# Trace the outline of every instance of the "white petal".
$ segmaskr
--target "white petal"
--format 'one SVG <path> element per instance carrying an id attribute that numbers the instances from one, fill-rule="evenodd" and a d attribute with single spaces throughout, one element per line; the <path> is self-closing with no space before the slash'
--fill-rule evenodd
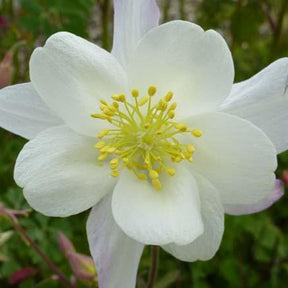
<path id="1" fill-rule="evenodd" d="M 87 231 L 90 250 L 96 264 L 98 272 L 99 288 L 135 288 L 136 284 L 136 278 L 138 266 L 144 245 L 131 239 L 121 230 L 113 219 L 111 207 L 111 198 L 109 195 L 92 208 L 87 224 Z"/>
<path id="2" fill-rule="evenodd" d="M 62 125 L 63 121 L 58 118 L 43 102 L 33 87 L 31 83 L 27 83 L 23 84 L 20 84 L 7 87 L 0 90 L 0 127 L 1 127 L 13 133 L 21 136 L 27 139 L 32 139 L 40 132 L 50 127 Z"/>
<path id="3" fill-rule="evenodd" d="M 191 164 L 191 168 L 197 170 L 212 183 L 219 192 L 222 199 L 222 204 L 254 204 L 266 198 L 271 192 L 274 186 L 275 177 L 274 172 L 277 165 L 276 153 L 275 148 L 267 136 L 258 128 L 251 123 L 238 117 L 223 113 L 210 113 L 212 114 L 200 115 L 191 117 L 187 122 L 191 128 L 199 128 L 203 130 L 203 137 L 193 140 L 196 150 L 194 157 L 195 162 Z"/>
<path id="4" fill-rule="evenodd" d="M 139 41 L 145 34 L 147 32 L 154 27 L 158 26 L 160 14 L 159 9 L 155 0 L 114 0 L 114 40 L 112 54 L 114 54 L 122 65 L 125 67 L 134 51 Z"/>
<path id="5" fill-rule="evenodd" d="M 174 244 L 167 245 L 162 247 L 165 250 L 171 254 L 175 257 L 183 261 L 193 262 L 199 260 L 205 261 L 211 259 L 215 254 L 218 250 L 221 243 L 222 238 L 224 230 L 224 210 L 221 201 L 221 199 L 216 189 L 203 177 L 194 173 L 194 176 L 197 182 L 199 188 L 199 192 L 201 205 L 201 212 L 204 225 L 204 233 L 191 243 L 185 246 L 181 246 Z"/>
<path id="6" fill-rule="evenodd" d="M 225 112 L 233 114 L 250 121 L 264 131 L 274 144 L 278 153 L 280 153 L 288 149 L 288 132 L 287 134 L 288 121 L 288 58 L 284 58 L 276 61 L 248 80 L 234 85 L 230 95 L 221 108 Z"/>
<path id="7" fill-rule="evenodd" d="M 143 94 L 149 85 L 156 85 L 159 91 L 159 95 L 164 96 L 169 90 L 173 91 L 175 95 L 175 99 L 178 103 L 177 114 L 185 117 L 207 111 L 215 110 L 224 100 L 229 94 L 231 90 L 234 76 L 234 69 L 231 54 L 227 45 L 221 35 L 212 30 L 204 32 L 201 27 L 189 22 L 179 21 L 173 21 L 155 28 L 146 34 L 139 44 L 128 68 L 129 80 L 131 80 L 130 85 L 139 88 Z"/>
<path id="8" fill-rule="evenodd" d="M 276 180 L 274 189 L 273 189 L 271 194 L 268 197 L 261 201 L 255 204 L 249 205 L 226 205 L 224 206 L 225 210 L 226 213 L 232 215 L 244 215 L 256 213 L 267 209 L 270 207 L 281 198 L 284 194 L 284 185 L 282 181 L 278 180 Z"/>
<path id="9" fill-rule="evenodd" d="M 97 165 L 97 154 L 93 146 L 95 140 L 91 138 L 80 136 L 65 126 L 58 126 L 60 127 L 51 128 L 41 133 L 34 139 L 27 143 L 19 154 L 16 164 L 14 177 L 16 182 L 19 186 L 24 188 L 24 196 L 32 207 L 36 210 L 48 216 L 67 216 L 79 213 L 93 206 L 107 193 L 112 191 L 116 181 L 109 176 L 109 167 Z"/>
<path id="10" fill-rule="evenodd" d="M 142 181 L 137 179 L 131 171 L 123 171 L 113 193 L 112 204 L 112 209 L 115 220 L 124 232 L 135 240 L 145 244 L 158 245 L 164 245 L 173 242 L 182 245 L 192 242 L 196 238 L 203 232 L 203 225 L 200 213 L 200 205 L 197 185 L 194 179 L 189 172 L 183 167 L 178 167 L 175 177 L 166 176 L 162 178 L 163 189 L 157 192 L 148 181 Z"/>
<path id="11" fill-rule="evenodd" d="M 112 94 L 125 92 L 126 86 L 126 76 L 121 66 L 113 56 L 104 50 L 89 42 L 72 34 L 65 32 L 60 32 L 50 37 L 43 48 L 36 49 L 32 55 L 30 63 L 30 74 L 33 85 L 46 104 L 59 115 L 59 117 L 63 118 L 67 125 L 79 133 L 91 136 L 95 136 L 102 122 L 91 119 L 90 114 L 95 113 L 99 103 L 99 99 L 110 97 Z"/>

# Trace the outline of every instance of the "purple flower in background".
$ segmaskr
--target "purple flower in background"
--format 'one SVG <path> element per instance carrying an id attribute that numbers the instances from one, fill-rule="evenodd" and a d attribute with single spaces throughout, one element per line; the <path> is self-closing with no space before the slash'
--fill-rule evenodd
<path id="1" fill-rule="evenodd" d="M 6 25 L 6 21 L 4 17 L 0 15 L 0 28 L 4 28 Z"/>

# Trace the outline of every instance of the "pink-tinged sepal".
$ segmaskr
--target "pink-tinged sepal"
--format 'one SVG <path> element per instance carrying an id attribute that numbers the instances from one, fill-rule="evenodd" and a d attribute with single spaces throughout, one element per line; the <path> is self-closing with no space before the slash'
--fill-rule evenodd
<path id="1" fill-rule="evenodd" d="M 281 198 L 284 194 L 284 183 L 280 180 L 276 180 L 274 189 L 270 196 L 257 203 L 246 205 L 226 205 L 224 206 L 225 210 L 226 213 L 232 215 L 246 215 L 256 213 L 267 209 L 270 207 Z"/>

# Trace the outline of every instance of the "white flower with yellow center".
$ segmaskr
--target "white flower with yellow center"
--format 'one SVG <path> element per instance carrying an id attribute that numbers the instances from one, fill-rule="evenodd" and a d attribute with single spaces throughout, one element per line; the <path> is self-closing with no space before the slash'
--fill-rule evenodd
<path id="1" fill-rule="evenodd" d="M 283 133 L 288 124 L 287 59 L 280 59 L 249 80 L 233 86 L 234 70 L 231 54 L 226 43 L 217 32 L 210 30 L 205 32 L 198 26 L 188 22 L 174 21 L 157 27 L 159 14 L 155 0 L 115 0 L 115 19 L 114 46 L 111 54 L 95 45 L 69 33 L 61 32 L 50 37 L 43 48 L 36 49 L 31 57 L 30 68 L 31 83 L 8 87 L 0 91 L 0 125 L 5 128 L 30 140 L 21 152 L 17 160 L 15 170 L 15 180 L 23 189 L 26 199 L 33 208 L 46 215 L 62 217 L 72 215 L 93 207 L 87 226 L 90 247 L 98 269 L 100 288 L 134 288 L 138 263 L 145 244 L 159 245 L 176 257 L 186 261 L 209 260 L 219 248 L 224 228 L 224 212 L 232 214 L 252 213 L 268 207 L 281 196 L 282 191 L 279 185 L 273 190 L 275 181 L 276 155 L 288 148 L 288 134 Z"/>

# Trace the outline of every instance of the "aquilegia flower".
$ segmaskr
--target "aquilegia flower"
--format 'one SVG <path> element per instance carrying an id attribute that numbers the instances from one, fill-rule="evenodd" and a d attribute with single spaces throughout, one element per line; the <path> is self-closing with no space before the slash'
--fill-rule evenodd
<path id="1" fill-rule="evenodd" d="M 157 27 L 159 14 L 155 0 L 115 0 L 115 20 L 114 45 L 112 54 L 72 34 L 63 32 L 51 36 L 43 48 L 36 49 L 31 57 L 30 68 L 31 83 L 8 87 L 0 91 L 0 126 L 31 140 L 25 146 L 18 157 L 15 169 L 15 180 L 23 189 L 25 197 L 34 209 L 48 216 L 69 216 L 93 207 L 87 225 L 90 247 L 98 269 L 100 288 L 133 288 L 135 284 L 138 263 L 145 244 L 159 245 L 176 257 L 186 261 L 207 260 L 214 256 L 219 247 L 224 229 L 224 212 L 231 214 L 252 213 L 266 208 L 282 196 L 281 183 L 275 182 L 276 154 L 288 148 L 288 133 L 282 134 L 288 123 L 288 95 L 287 91 L 288 59 L 280 59 L 249 80 L 233 86 L 234 70 L 231 54 L 226 43 L 218 33 L 211 30 L 204 32 L 199 26 L 183 21 L 174 21 Z"/>

